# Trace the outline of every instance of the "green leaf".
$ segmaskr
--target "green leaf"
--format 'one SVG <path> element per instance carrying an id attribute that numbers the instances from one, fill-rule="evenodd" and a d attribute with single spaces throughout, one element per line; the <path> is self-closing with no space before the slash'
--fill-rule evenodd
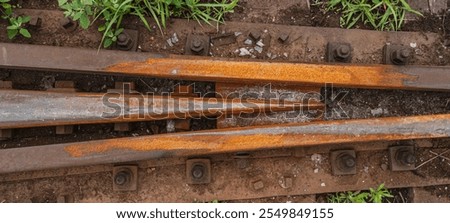
<path id="1" fill-rule="evenodd" d="M 11 5 L 7 3 L 3 3 L 2 6 L 5 10 L 6 9 L 11 8 Z"/>
<path id="2" fill-rule="evenodd" d="M 115 37 L 116 36 L 117 36 L 122 33 L 124 29 L 122 28 L 120 28 L 118 29 L 114 32 Z"/>
<path id="3" fill-rule="evenodd" d="M 21 35 L 27 38 L 30 38 L 31 36 L 31 35 L 27 29 L 23 28 L 22 27 L 19 31 Z"/>
<path id="4" fill-rule="evenodd" d="M 22 23 L 28 23 L 31 19 L 31 17 L 29 16 L 25 16 L 21 18 L 24 18 L 22 19 Z"/>
<path id="5" fill-rule="evenodd" d="M 86 14 L 82 14 L 80 18 L 80 24 L 83 29 L 87 29 L 89 27 L 90 23 L 88 16 Z"/>
<path id="6" fill-rule="evenodd" d="M 107 48 L 112 45 L 113 41 L 111 39 L 107 38 L 105 39 L 103 44 L 104 48 Z"/>
<path id="7" fill-rule="evenodd" d="M 80 19 L 83 14 L 83 12 L 76 12 L 78 13 L 74 13 L 76 14 L 72 17 L 73 21 L 76 21 Z"/>
<path id="8" fill-rule="evenodd" d="M 98 31 L 101 32 L 105 31 L 106 27 L 105 25 L 102 25 L 98 27 Z"/>
<path id="9" fill-rule="evenodd" d="M 17 35 L 18 31 L 17 29 L 9 29 L 7 30 L 8 38 L 11 39 L 12 39 Z"/>
<path id="10" fill-rule="evenodd" d="M 67 3 L 68 0 L 58 0 L 58 5 L 61 6 Z"/>

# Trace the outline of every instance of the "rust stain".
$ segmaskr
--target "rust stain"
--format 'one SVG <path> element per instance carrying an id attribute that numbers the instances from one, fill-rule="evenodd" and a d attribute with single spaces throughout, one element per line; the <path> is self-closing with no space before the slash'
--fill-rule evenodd
<path id="1" fill-rule="evenodd" d="M 366 135 L 357 137 L 354 135 L 326 135 L 322 134 L 310 135 L 279 135 L 273 136 L 261 135 L 241 136 L 223 137 L 216 138 L 209 136 L 203 137 L 200 139 L 196 137 L 179 139 L 162 138 L 154 139 L 121 140 L 109 141 L 105 141 L 100 143 L 67 145 L 64 150 L 72 157 L 83 157 L 96 154 L 106 153 L 113 150 L 128 150 L 146 152 L 157 152 L 164 151 L 168 152 L 173 151 L 176 156 L 197 155 L 243 151 L 248 151 L 273 148 L 287 148 L 299 146 L 310 146 L 328 144 L 338 144 L 352 142 L 384 141 L 431 138 L 438 138 L 444 136 L 436 134 L 429 134 L 382 134 Z"/>
<path id="2" fill-rule="evenodd" d="M 178 155 L 193 155 L 198 154 L 256 150 L 260 149 L 318 145 L 325 144 L 335 144 L 347 142 L 380 141 L 450 137 L 450 114 L 411 117 L 370 119 L 343 121 L 321 121 L 310 123 L 277 125 L 257 127 L 250 127 L 202 131 L 186 133 L 181 133 L 97 141 L 70 144 L 65 147 L 65 151 L 75 157 L 88 156 L 92 154 L 106 153 L 111 150 L 154 151 L 172 151 Z"/>
<path id="3" fill-rule="evenodd" d="M 332 83 L 337 86 L 354 87 L 381 88 L 408 88 L 404 84 L 405 81 L 413 81 L 417 79 L 417 76 L 405 74 L 398 71 L 395 67 L 387 65 L 331 65 L 288 63 L 255 62 L 243 61 L 232 61 L 205 59 L 157 58 L 151 58 L 144 62 L 129 62 L 119 63 L 106 68 L 106 71 L 130 74 L 138 74 L 158 77 L 199 80 L 239 82 L 245 81 L 274 82 L 289 83 L 322 85 L 326 83 Z"/>

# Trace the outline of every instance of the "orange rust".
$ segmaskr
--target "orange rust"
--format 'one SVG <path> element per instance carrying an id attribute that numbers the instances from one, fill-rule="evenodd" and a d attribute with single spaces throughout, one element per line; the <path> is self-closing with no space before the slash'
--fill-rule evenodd
<path id="1" fill-rule="evenodd" d="M 104 153 L 113 150 L 123 150 L 169 152 L 180 156 L 241 151 L 248 151 L 261 149 L 319 145 L 326 144 L 335 144 L 351 142 L 382 141 L 415 139 L 449 137 L 449 128 L 450 114 L 435 115 L 370 119 L 355 120 L 321 121 L 310 123 L 274 125 L 268 126 L 211 130 L 195 132 L 170 134 L 119 139 L 104 140 L 93 142 L 68 144 L 65 149 L 71 156 L 81 157 L 99 153 Z M 405 128 L 419 129 L 424 126 L 441 125 L 436 127 L 444 132 L 409 132 L 399 133 Z M 298 127 L 301 126 L 311 126 L 314 133 L 296 132 L 289 131 L 289 127 Z M 337 133 L 326 133 L 325 126 L 332 126 L 336 129 L 352 132 L 347 134 Z M 370 133 L 371 128 L 382 128 L 387 125 L 385 132 Z M 350 128 L 365 128 L 361 133 L 357 134 Z M 273 133 L 273 128 L 280 130 L 280 128 L 287 130 L 277 133 Z"/>
<path id="2" fill-rule="evenodd" d="M 176 156 L 185 156 L 242 151 L 250 151 L 262 149 L 277 148 L 287 148 L 299 146 L 312 146 L 328 144 L 335 144 L 364 142 L 384 140 L 386 141 L 431 138 L 438 138 L 438 135 L 429 134 L 417 135 L 381 134 L 369 135 L 361 137 L 356 137 L 353 135 L 316 135 L 312 136 L 305 135 L 304 137 L 289 135 L 278 135 L 269 137 L 265 135 L 239 136 L 228 137 L 221 139 L 209 136 L 202 136 L 202 140 L 194 136 L 191 140 L 184 138 L 182 139 L 161 137 L 157 139 L 138 139 L 135 141 L 115 139 L 96 144 L 78 145 L 67 145 L 64 150 L 74 157 L 82 157 L 94 154 L 99 154 L 114 150 L 123 150 L 144 151 L 148 152 L 153 151 L 157 152 L 162 151 L 168 152 L 173 151 Z M 295 137 L 299 139 L 292 139 Z"/>
<path id="3" fill-rule="evenodd" d="M 337 86 L 350 87 L 383 88 L 406 88 L 404 81 L 414 81 L 417 77 L 397 72 L 394 67 L 386 65 L 329 65 L 311 64 L 267 62 L 232 61 L 207 59 L 192 59 L 172 58 L 151 58 L 144 62 L 128 62 L 120 63 L 107 67 L 105 71 L 129 74 L 138 74 L 148 76 L 183 79 L 219 81 L 240 82 L 244 81 L 252 83 L 256 82 L 272 82 L 296 84 L 317 85 L 322 85 L 326 83 L 332 83 Z"/>

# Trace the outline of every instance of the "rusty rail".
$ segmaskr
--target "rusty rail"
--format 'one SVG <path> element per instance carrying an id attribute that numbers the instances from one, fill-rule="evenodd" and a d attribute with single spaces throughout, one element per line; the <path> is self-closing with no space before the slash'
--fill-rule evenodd
<path id="1" fill-rule="evenodd" d="M 246 100 L 214 98 L 179 97 L 160 96 L 136 94 L 106 93 L 60 92 L 30 91 L 18 90 L 0 90 L 0 129 L 48 126 L 126 122 L 183 118 L 219 116 L 226 114 L 233 114 L 263 112 L 290 111 L 301 110 L 305 111 L 324 108 L 323 103 L 311 100 L 304 104 L 286 101 L 282 103 L 278 101 Z"/>
<path id="2" fill-rule="evenodd" d="M 219 153 L 242 151 L 249 151 L 273 148 L 281 148 L 355 142 L 402 140 L 413 139 L 450 137 L 450 113 L 440 115 L 433 115 L 368 119 L 354 120 L 322 121 L 309 123 L 274 125 L 255 127 L 249 127 L 168 134 L 103 140 L 84 142 L 51 145 L 0 150 L 0 173 L 4 173 L 86 165 L 125 162 L 176 156 L 192 156 Z"/>
<path id="3" fill-rule="evenodd" d="M 322 86 L 327 83 L 332 83 L 336 86 L 341 87 L 390 89 L 421 90 L 437 90 L 446 91 L 450 90 L 450 67 L 403 66 L 379 65 L 336 65 L 270 62 L 243 61 L 181 56 L 168 56 L 156 54 L 104 50 L 100 51 L 88 49 L 71 48 L 1 43 L 2 59 L 0 63 L 0 67 L 6 68 L 55 70 L 60 71 L 81 72 L 112 73 L 124 75 L 135 75 L 165 78 L 224 82 L 253 83 L 257 82 L 266 83 L 279 83 L 295 85 L 311 85 Z"/>

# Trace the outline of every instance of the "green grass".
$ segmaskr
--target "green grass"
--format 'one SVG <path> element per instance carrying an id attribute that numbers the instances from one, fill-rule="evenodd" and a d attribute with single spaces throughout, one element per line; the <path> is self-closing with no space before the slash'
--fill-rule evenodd
<path id="1" fill-rule="evenodd" d="M 331 0 L 325 3 L 327 11 L 337 11 L 341 12 L 340 23 L 341 27 L 350 28 L 354 27 L 359 21 L 362 22 L 366 25 L 370 26 L 376 30 L 385 31 L 395 31 L 400 30 L 403 24 L 407 13 L 411 13 L 422 16 L 420 12 L 413 10 L 405 0 Z"/>
<path id="2" fill-rule="evenodd" d="M 8 27 L 7 25 L 7 30 L 8 38 L 11 39 L 15 38 L 18 34 L 22 35 L 22 36 L 30 39 L 31 35 L 25 26 L 30 20 L 31 18 L 28 16 L 18 16 L 14 15 L 13 10 L 15 8 L 19 6 L 15 5 L 12 5 L 9 0 L 0 0 L 1 7 L 0 8 L 1 14 L 1 18 L 7 20 L 9 23 Z"/>
<path id="3" fill-rule="evenodd" d="M 234 8 L 237 4 L 239 0 L 218 0 L 205 2 L 198 0 L 58 0 L 60 8 L 64 10 L 64 15 L 75 21 L 79 21 L 81 27 L 85 29 L 91 26 L 94 21 L 101 20 L 102 24 L 98 29 L 103 35 L 101 43 L 106 48 L 113 44 L 117 40 L 117 36 L 124 30 L 121 26 L 124 16 L 130 15 L 139 17 L 141 21 L 149 31 L 150 27 L 146 17 L 154 18 L 162 34 L 168 19 L 172 17 L 178 17 L 191 19 L 209 24 L 212 22 L 222 23 L 224 14 L 232 12 Z"/>
<path id="4" fill-rule="evenodd" d="M 328 197 L 328 201 L 331 203 L 368 203 L 366 202 L 373 203 L 381 203 L 387 199 L 388 198 L 392 198 L 393 196 L 389 190 L 384 187 L 384 184 L 380 184 L 377 189 L 370 188 L 368 192 L 363 192 L 359 191 L 353 192 L 350 191 L 337 193 Z"/>

